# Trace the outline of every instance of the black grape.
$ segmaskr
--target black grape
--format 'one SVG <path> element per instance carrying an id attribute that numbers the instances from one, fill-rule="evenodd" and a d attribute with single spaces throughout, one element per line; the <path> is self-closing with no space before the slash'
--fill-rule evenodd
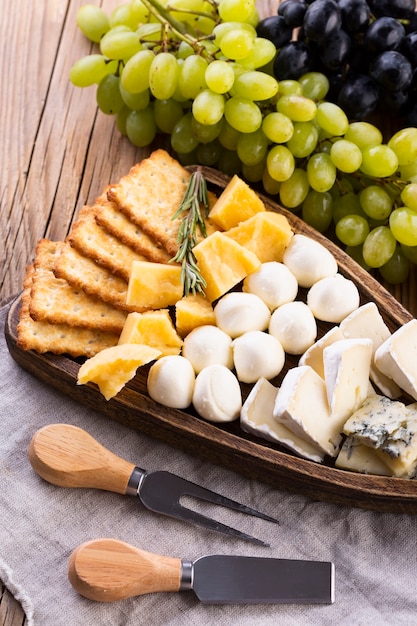
<path id="1" fill-rule="evenodd" d="M 303 26 L 306 37 L 316 42 L 320 42 L 324 39 L 329 37 L 337 30 L 341 28 L 342 22 L 341 11 L 338 4 L 333 0 L 315 0 L 307 9 L 304 17 Z"/>
<path id="2" fill-rule="evenodd" d="M 338 103 L 343 109 L 350 119 L 357 120 L 363 120 L 376 109 L 380 96 L 380 90 L 377 84 L 371 77 L 364 75 L 358 75 L 347 79 L 340 90 L 338 98 Z"/>
<path id="3" fill-rule="evenodd" d="M 364 36 L 364 44 L 370 53 L 375 55 L 387 50 L 398 50 L 400 47 L 405 37 L 406 33 L 403 25 L 392 17 L 381 17 L 372 23 L 367 30 Z"/>
<path id="4" fill-rule="evenodd" d="M 295 28 L 302 26 L 305 13 L 307 9 L 306 3 L 301 0 L 285 0 L 278 6 L 278 15 L 282 16 L 290 27 Z"/>
<path id="5" fill-rule="evenodd" d="M 402 53 L 407 57 L 414 67 L 417 67 L 417 30 L 416 32 L 410 33 L 404 38 L 403 43 L 402 49 Z"/>
<path id="6" fill-rule="evenodd" d="M 373 11 L 375 15 L 385 15 L 400 19 L 410 19 L 416 8 L 415 0 L 374 0 L 368 4 L 372 6 Z"/>
<path id="7" fill-rule="evenodd" d="M 370 10 L 369 6 L 365 0 L 339 0 L 339 5 L 342 16 L 342 26 L 345 31 L 349 33 L 356 33 L 364 31 L 369 24 L 370 16 Z"/>
<path id="8" fill-rule="evenodd" d="M 352 46 L 352 41 L 348 34 L 343 30 L 339 30 L 328 39 L 325 40 L 319 47 L 319 52 L 321 61 L 325 67 L 334 70 L 341 68 L 347 63 L 350 57 Z"/>
<path id="9" fill-rule="evenodd" d="M 304 74 L 312 70 L 314 64 L 311 50 L 307 44 L 303 42 L 294 41 L 283 46 L 278 52 L 274 61 L 274 74 L 278 80 L 293 79 L 297 79 Z"/>
<path id="10" fill-rule="evenodd" d="M 380 84 L 386 89 L 391 92 L 407 89 L 411 84 L 413 77 L 413 69 L 408 59 L 398 52 L 394 51 L 386 51 L 379 55 L 372 63 L 370 67 L 370 75 Z"/>
<path id="11" fill-rule="evenodd" d="M 291 40 L 292 34 L 292 29 L 285 21 L 284 17 L 278 15 L 268 17 L 260 21 L 256 28 L 258 36 L 272 41 L 277 49 L 281 48 L 285 44 Z"/>

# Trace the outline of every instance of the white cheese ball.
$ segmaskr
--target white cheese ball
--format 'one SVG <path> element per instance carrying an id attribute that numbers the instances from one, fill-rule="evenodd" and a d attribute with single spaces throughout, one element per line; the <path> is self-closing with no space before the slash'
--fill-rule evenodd
<path id="1" fill-rule="evenodd" d="M 263 263 L 258 270 L 248 275 L 243 282 L 243 291 L 257 295 L 266 303 L 268 307 L 272 310 L 285 303 L 295 300 L 298 290 L 298 283 L 295 276 L 285 264 L 274 261 Z"/>
<path id="2" fill-rule="evenodd" d="M 271 314 L 269 308 L 261 298 L 251 293 L 233 292 L 222 297 L 214 307 L 215 322 L 217 326 L 233 338 L 251 330 L 265 330 L 268 326 Z"/>
<path id="3" fill-rule="evenodd" d="M 269 333 L 278 339 L 287 354 L 297 355 L 302 354 L 314 343 L 317 336 L 317 326 L 316 321 L 310 308 L 304 302 L 298 301 L 294 301 L 283 305 L 274 311 L 271 317 L 269 328 Z"/>
<path id="4" fill-rule="evenodd" d="M 195 373 L 192 365 L 185 357 L 178 355 L 167 355 L 156 361 L 151 367 L 148 374 L 147 385 L 148 394 L 152 399 L 161 404 L 171 408 L 184 409 L 190 406 L 194 389 L 195 379 Z"/>
<path id="5" fill-rule="evenodd" d="M 242 398 L 240 386 L 236 377 L 231 370 L 222 365 L 217 364 L 213 364 L 202 370 L 196 377 L 192 401 L 194 407 L 198 414 L 209 422 L 228 422 L 236 420 L 239 417 L 242 406 Z"/>
<path id="6" fill-rule="evenodd" d="M 197 375 L 203 369 L 209 365 L 217 363 L 233 369 L 233 361 L 232 340 L 230 336 L 219 328 L 213 325 L 205 325 L 194 329 L 184 339 L 182 350 L 182 355 L 190 361 Z"/>
<path id="7" fill-rule="evenodd" d="M 285 352 L 279 341 L 274 336 L 262 331 L 250 331 L 233 340 L 234 363 L 238 380 L 245 383 L 255 383 L 261 377 L 270 380 L 279 374 L 284 366 L 285 358 Z"/>
<path id="8" fill-rule="evenodd" d="M 295 276 L 298 282 L 299 286 L 307 288 L 311 287 L 317 281 L 325 277 L 335 275 L 338 270 L 336 259 L 331 252 L 320 243 L 311 238 L 301 234 L 295 234 L 285 251 L 283 257 L 283 262 L 291 271 Z"/>
<path id="9" fill-rule="evenodd" d="M 313 285 L 308 292 L 307 297 L 307 303 L 312 312 L 317 319 L 328 322 L 339 323 L 348 315 L 358 308 L 360 303 L 360 297 L 358 289 L 354 283 L 340 274 L 322 279 Z"/>

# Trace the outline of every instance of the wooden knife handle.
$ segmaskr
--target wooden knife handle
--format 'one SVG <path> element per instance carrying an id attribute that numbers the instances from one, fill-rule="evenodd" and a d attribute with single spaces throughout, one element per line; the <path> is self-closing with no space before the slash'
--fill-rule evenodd
<path id="1" fill-rule="evenodd" d="M 86 542 L 77 547 L 70 556 L 68 567 L 68 576 L 71 583 L 78 593 L 91 600 L 103 602 L 110 602 L 148 593 L 159 592 L 172 592 L 180 590 L 181 570 L 181 559 L 162 556 L 144 551 L 119 540 L 103 538 Z"/>
<path id="2" fill-rule="evenodd" d="M 94 439 L 90 434 L 78 427 L 66 424 L 52 424 L 44 427 L 37 431 L 29 444 L 28 453 L 30 462 L 35 471 L 44 479 L 53 484 L 64 487 L 72 487 L 95 488 L 125 494 L 129 480 L 135 467 L 135 465 L 117 456 Z"/>

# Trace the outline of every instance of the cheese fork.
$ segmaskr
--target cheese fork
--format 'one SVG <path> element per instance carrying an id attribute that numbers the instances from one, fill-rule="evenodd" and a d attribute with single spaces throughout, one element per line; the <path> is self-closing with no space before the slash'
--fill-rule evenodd
<path id="1" fill-rule="evenodd" d="M 38 475 L 47 481 L 57 486 L 68 487 L 94 488 L 132 496 L 138 496 L 144 506 L 150 510 L 159 513 L 261 545 L 268 546 L 265 542 L 182 505 L 180 500 L 184 496 L 189 496 L 266 520 L 271 522 L 278 523 L 274 518 L 192 482 L 166 471 L 149 472 L 118 456 L 106 448 L 87 432 L 76 426 L 65 424 L 52 424 L 42 428 L 35 433 L 29 445 L 28 454 L 31 465 Z"/>

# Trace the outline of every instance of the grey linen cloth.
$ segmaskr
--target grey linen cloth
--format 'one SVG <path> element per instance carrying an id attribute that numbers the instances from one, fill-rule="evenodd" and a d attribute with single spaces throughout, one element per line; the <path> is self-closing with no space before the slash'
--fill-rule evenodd
<path id="1" fill-rule="evenodd" d="M 394 625 L 417 625 L 417 575 L 416 538 L 417 516 L 372 512 L 313 501 L 300 495 L 282 491 L 194 458 L 83 407 L 38 380 L 20 368 L 10 356 L 4 338 L 4 322 L 8 309 L 6 305 L 0 311 L 1 326 L 0 351 L 0 481 L 0 577 L 25 608 L 29 626 L 115 626 L 207 624 L 247 626 L 276 624 L 295 625 Z M 68 557 L 81 542 L 100 537 L 110 537 L 126 541 L 148 551 L 181 558 L 194 559 L 205 554 L 226 554 L 333 561 L 336 569 L 336 597 L 334 605 L 205 605 L 200 603 L 192 591 L 177 593 L 157 593 L 112 603 L 96 603 L 83 598 L 74 591 L 67 578 Z M 81 426 L 115 453 L 147 469 L 166 469 L 279 518 L 279 525 L 222 509 L 216 518 L 271 543 L 269 548 L 234 539 L 150 512 L 136 499 L 97 490 L 58 488 L 44 481 L 35 474 L 28 461 L 27 450 L 31 437 L 42 426 L 59 422 Z"/>

